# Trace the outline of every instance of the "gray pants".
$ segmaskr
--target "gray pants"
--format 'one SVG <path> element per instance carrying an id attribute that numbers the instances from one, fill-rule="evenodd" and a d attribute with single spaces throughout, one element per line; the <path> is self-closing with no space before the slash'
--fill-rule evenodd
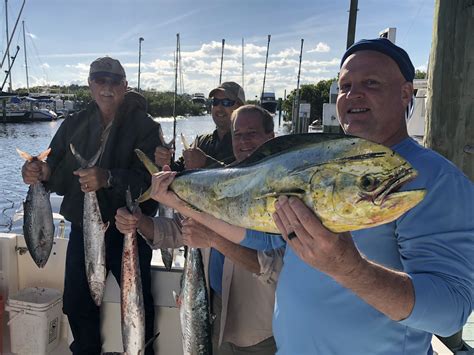
<path id="1" fill-rule="evenodd" d="M 212 300 L 212 307 L 215 317 L 212 328 L 212 335 L 213 355 L 245 355 L 249 354 L 268 355 L 275 355 L 277 348 L 273 337 L 268 338 L 257 344 L 247 347 L 241 347 L 228 342 L 223 342 L 218 348 L 220 324 L 220 319 L 222 307 L 222 300 L 220 296 L 213 293 Z"/>

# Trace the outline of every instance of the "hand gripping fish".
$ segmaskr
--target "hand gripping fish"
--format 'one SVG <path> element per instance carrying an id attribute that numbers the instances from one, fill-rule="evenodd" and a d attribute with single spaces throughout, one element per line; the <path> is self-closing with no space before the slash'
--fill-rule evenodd
<path id="1" fill-rule="evenodd" d="M 387 147 L 360 138 L 342 135 L 312 133 L 280 136 L 266 142 L 244 161 L 224 168 L 185 171 L 176 177 L 169 188 L 195 209 L 206 212 L 231 224 L 255 230 L 273 233 L 279 233 L 271 215 L 275 212 L 274 202 L 282 195 L 299 197 L 318 217 L 326 228 L 336 233 L 373 227 L 392 221 L 419 203 L 425 196 L 426 190 L 397 191 L 403 184 L 416 177 L 417 173 L 406 160 Z M 148 168 L 146 156 L 135 151 Z M 140 203 L 149 197 L 149 190 L 139 198 Z"/>
<path id="2" fill-rule="evenodd" d="M 24 218 L 23 219 L 23 231 L 26 244 L 29 252 L 34 261 L 39 268 L 43 268 L 46 264 L 49 258 L 52 248 L 54 240 L 54 230 L 53 215 L 50 200 L 50 193 L 46 191 L 42 183 L 40 182 L 29 186 L 26 199 L 23 205 Z M 18 149 L 17 151 L 21 157 L 30 162 L 37 160 L 44 161 L 49 154 L 51 150 L 50 148 L 37 156 L 33 156 Z"/>
<path id="3" fill-rule="evenodd" d="M 145 314 L 140 269 L 138 249 L 136 232 L 123 235 L 124 239 L 122 256 L 121 279 L 121 313 L 122 337 L 124 352 L 128 355 L 144 354 L 145 340 Z M 138 206 L 138 202 L 132 200 L 130 189 L 126 190 L 126 199 L 127 207 L 130 213 L 134 213 Z"/>
<path id="4" fill-rule="evenodd" d="M 106 278 L 106 268 L 105 233 L 108 227 L 109 223 L 104 224 L 102 220 L 100 209 L 96 193 L 95 191 L 84 193 L 83 226 L 84 254 L 85 260 L 86 273 L 91 295 L 96 305 L 100 306 L 104 295 Z M 72 153 L 78 161 L 83 169 L 93 167 L 99 158 L 101 151 L 100 149 L 88 162 L 80 156 L 72 144 L 70 146 Z"/>

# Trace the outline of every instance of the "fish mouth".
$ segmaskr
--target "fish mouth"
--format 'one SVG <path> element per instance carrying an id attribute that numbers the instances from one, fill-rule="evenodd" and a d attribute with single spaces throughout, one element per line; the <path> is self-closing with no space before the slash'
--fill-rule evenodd
<path id="1" fill-rule="evenodd" d="M 412 180 L 416 178 L 418 174 L 417 171 L 407 164 L 404 164 L 397 169 L 385 180 L 383 184 L 369 194 L 365 194 L 364 198 L 372 201 L 374 205 L 379 206 L 383 205 L 384 201 L 391 195 L 398 191 L 401 186 L 407 182 Z"/>

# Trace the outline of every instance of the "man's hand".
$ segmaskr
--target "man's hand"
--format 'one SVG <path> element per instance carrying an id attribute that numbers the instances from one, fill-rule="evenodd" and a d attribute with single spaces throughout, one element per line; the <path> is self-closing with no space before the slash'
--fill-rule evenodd
<path id="1" fill-rule="evenodd" d="M 155 164 L 159 166 L 160 167 L 171 164 L 171 160 L 174 152 L 172 149 L 168 149 L 164 147 L 160 146 L 155 149 L 154 157 L 155 159 Z"/>
<path id="2" fill-rule="evenodd" d="M 126 207 L 122 207 L 117 210 L 115 218 L 116 224 L 117 229 L 123 234 L 134 233 L 139 226 L 139 223 L 142 217 L 141 209 L 138 206 L 134 214 L 130 213 Z"/>
<path id="3" fill-rule="evenodd" d="M 24 183 L 30 185 L 35 184 L 42 181 L 48 181 L 51 173 L 50 169 L 47 163 L 39 160 L 35 160 L 30 162 L 26 161 L 22 167 L 22 176 Z"/>
<path id="4" fill-rule="evenodd" d="M 188 218 L 183 221 L 182 226 L 182 231 L 183 243 L 189 247 L 200 248 L 207 248 L 212 246 L 212 239 L 214 236 L 214 232 L 203 225 L 190 218 Z"/>
<path id="5" fill-rule="evenodd" d="M 184 204 L 174 192 L 168 189 L 170 185 L 176 176 L 176 172 L 171 172 L 169 166 L 165 165 L 162 172 L 152 175 L 152 180 L 150 197 L 155 200 L 171 208 L 177 209 Z"/>
<path id="6" fill-rule="evenodd" d="M 185 163 L 185 168 L 188 169 L 196 169 L 203 168 L 206 164 L 207 156 L 201 149 L 197 148 L 191 148 L 183 151 L 183 156 Z"/>
<path id="7" fill-rule="evenodd" d="M 276 203 L 276 211 L 273 216 L 275 223 L 285 239 L 299 257 L 308 264 L 336 279 L 347 277 L 356 270 L 363 260 L 359 252 L 355 246 L 350 233 L 335 234 L 325 228 L 314 214 L 300 199 L 293 197 L 289 198 L 282 196 Z"/>
<path id="8" fill-rule="evenodd" d="M 81 189 L 84 193 L 89 192 L 93 192 L 103 188 L 107 187 L 108 174 L 108 170 L 94 166 L 94 167 L 82 169 L 79 169 L 73 172 L 74 175 L 79 176 L 79 182 L 81 186 Z"/>

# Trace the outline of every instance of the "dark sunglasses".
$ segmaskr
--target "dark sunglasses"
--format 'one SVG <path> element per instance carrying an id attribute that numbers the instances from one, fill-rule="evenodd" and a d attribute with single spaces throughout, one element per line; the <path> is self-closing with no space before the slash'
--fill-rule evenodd
<path id="1" fill-rule="evenodd" d="M 228 107 L 226 108 L 234 106 L 236 102 L 235 100 L 231 100 L 226 98 L 222 99 L 214 98 L 212 100 L 212 105 L 214 106 L 218 106 L 221 104 L 223 105 L 221 106 Z"/>
<path id="2" fill-rule="evenodd" d="M 92 80 L 98 85 L 105 85 L 106 83 L 111 85 L 114 86 L 119 86 L 123 81 L 122 79 L 118 79 L 105 77 L 99 77 Z"/>

